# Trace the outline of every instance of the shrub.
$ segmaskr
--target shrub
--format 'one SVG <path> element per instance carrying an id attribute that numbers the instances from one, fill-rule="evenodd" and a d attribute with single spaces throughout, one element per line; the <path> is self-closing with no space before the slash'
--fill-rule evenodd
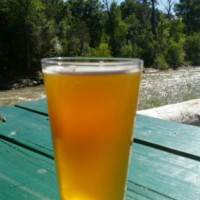
<path id="1" fill-rule="evenodd" d="M 186 60 L 190 62 L 193 65 L 199 65 L 200 63 L 200 33 L 198 34 L 196 34 L 192 36 L 188 36 L 186 39 L 184 46 L 184 47 L 186 54 Z"/>
<path id="2" fill-rule="evenodd" d="M 111 57 L 111 53 L 109 47 L 107 43 L 101 43 L 99 47 L 95 49 L 94 48 L 90 48 L 89 52 L 86 54 L 82 56 L 97 57 Z"/>
<path id="3" fill-rule="evenodd" d="M 185 54 L 182 43 L 176 43 L 174 42 L 170 45 L 169 46 L 167 50 L 166 60 L 169 65 L 174 69 L 175 69 L 182 65 L 182 64 L 184 60 Z"/>
<path id="4" fill-rule="evenodd" d="M 158 54 L 156 58 L 154 64 L 155 62 L 155 67 L 162 70 L 167 70 L 169 66 L 168 65 L 163 54 Z"/>
<path id="5" fill-rule="evenodd" d="M 131 43 L 129 40 L 128 44 L 126 44 L 123 46 L 121 51 L 122 57 L 133 57 L 133 48 Z"/>

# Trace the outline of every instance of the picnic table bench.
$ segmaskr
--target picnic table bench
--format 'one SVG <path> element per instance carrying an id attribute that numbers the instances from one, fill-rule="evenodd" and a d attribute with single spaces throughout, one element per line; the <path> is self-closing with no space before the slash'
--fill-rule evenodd
<path id="1" fill-rule="evenodd" d="M 158 119 L 138 114 L 136 118 L 134 141 L 131 151 L 131 156 L 127 184 L 126 200 L 200 200 L 200 128 L 193 126 Z M 49 125 L 46 103 L 46 99 L 43 99 L 34 101 L 22 103 L 15 105 L 0 107 L 0 114 L 5 116 L 7 120 L 4 123 L 0 121 L 0 200 L 57 200 L 59 199 L 55 168 Z"/>

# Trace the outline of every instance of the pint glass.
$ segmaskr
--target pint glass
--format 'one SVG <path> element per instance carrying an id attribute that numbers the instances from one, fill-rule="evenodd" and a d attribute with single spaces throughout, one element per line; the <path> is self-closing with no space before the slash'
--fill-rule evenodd
<path id="1" fill-rule="evenodd" d="M 138 59 L 100 58 L 46 58 L 42 59 L 42 67 L 47 98 L 48 110 L 51 128 L 59 187 L 61 200 L 123 200 L 125 191 L 127 171 L 128 167 L 130 150 L 132 142 L 134 120 L 136 113 L 139 86 L 141 71 L 142 61 Z"/>

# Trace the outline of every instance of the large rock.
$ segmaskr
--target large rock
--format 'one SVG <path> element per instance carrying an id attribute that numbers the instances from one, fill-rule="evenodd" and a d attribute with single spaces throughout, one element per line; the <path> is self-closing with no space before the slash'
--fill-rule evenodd
<path id="1" fill-rule="evenodd" d="M 0 83 L 0 90 L 8 90 L 12 88 L 12 85 L 9 83 Z"/>
<path id="2" fill-rule="evenodd" d="M 146 110 L 141 110 L 136 113 L 141 114 L 149 116 L 166 120 L 169 120 L 193 125 L 200 126 L 200 99 L 195 99 L 193 100 L 192 100 L 180 103 L 168 105 L 156 108 L 154 108 Z"/>

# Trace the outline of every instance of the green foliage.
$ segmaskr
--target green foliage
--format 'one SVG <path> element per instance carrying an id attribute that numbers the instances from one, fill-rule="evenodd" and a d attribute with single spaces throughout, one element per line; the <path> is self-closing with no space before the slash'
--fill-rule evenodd
<path id="1" fill-rule="evenodd" d="M 109 16 L 107 22 L 107 33 L 109 36 L 109 44 L 113 56 L 118 56 L 118 58 L 121 54 L 122 48 L 125 42 L 128 29 L 128 28 L 127 24 L 122 21 L 121 18 L 121 11 L 116 2 L 112 2 L 111 6 L 110 7 L 110 11 Z"/>
<path id="2" fill-rule="evenodd" d="M 90 48 L 88 53 L 87 53 L 83 56 L 92 57 L 111 57 L 111 53 L 109 47 L 107 43 L 101 43 L 100 46 L 95 49 L 94 48 Z"/>
<path id="3" fill-rule="evenodd" d="M 175 69 L 182 65 L 182 64 L 184 60 L 185 53 L 183 47 L 183 42 L 185 37 L 183 33 L 182 34 L 183 28 L 183 23 L 179 20 L 181 19 L 172 19 L 171 21 L 162 14 L 161 14 L 157 29 L 158 45 L 159 51 L 158 55 L 156 59 L 157 67 L 163 69 L 168 69 L 168 67 Z"/>
<path id="4" fill-rule="evenodd" d="M 85 22 L 83 21 L 78 21 L 72 26 L 71 27 L 67 35 L 67 43 L 66 54 L 69 56 L 80 56 L 84 53 L 85 45 L 88 45 L 90 40 L 90 37 L 89 30 Z"/>
<path id="5" fill-rule="evenodd" d="M 153 46 L 157 46 L 157 53 L 159 54 L 157 59 L 161 61 L 162 60 L 164 60 L 164 61 L 162 61 L 163 64 L 166 59 L 165 58 L 167 47 L 168 49 L 170 38 L 171 40 L 170 35 L 170 23 L 169 19 L 164 16 L 164 14 L 160 14 L 160 19 L 158 23 L 157 32 L 157 41 L 156 45 Z"/>
<path id="6" fill-rule="evenodd" d="M 85 0 L 87 1 L 79 0 L 69 0 L 69 4 L 71 9 L 72 16 L 74 17 L 75 21 L 84 21 L 88 29 L 90 36 L 91 40 L 90 40 L 89 44 L 91 47 L 95 47 L 99 46 L 103 32 L 103 24 L 102 19 L 103 11 L 102 13 L 103 5 L 97 0 Z"/>
<path id="7" fill-rule="evenodd" d="M 192 36 L 189 36 L 187 37 L 185 42 L 184 47 L 186 54 L 186 60 L 188 61 L 193 65 L 200 65 L 200 33 L 197 33 Z"/>
<path id="8" fill-rule="evenodd" d="M 165 59 L 164 55 L 160 54 L 158 54 L 155 60 L 155 67 L 162 70 L 167 70 L 169 68 L 168 64 Z"/>
<path id="9" fill-rule="evenodd" d="M 0 0 L 0 56 L 1 64 L 0 71 L 1 77 L 5 75 L 10 76 L 31 74 L 40 70 L 40 60 L 42 57 L 57 56 L 84 56 L 107 57 L 138 57 L 144 60 L 145 67 L 155 67 L 160 69 L 177 68 L 185 61 L 194 65 L 200 65 L 200 11 L 199 0 L 182 0 L 175 6 L 175 10 L 177 17 L 167 15 L 156 9 L 156 0 L 128 0 L 122 1 L 120 5 L 115 1 L 110 1 L 110 7 L 104 6 L 101 0 L 70 0 L 66 1 L 62 0 Z"/>
<path id="10" fill-rule="evenodd" d="M 200 4 L 199 0 L 180 0 L 180 2 L 179 3 L 175 5 L 175 9 L 176 15 L 182 18 L 182 20 L 185 25 L 185 32 L 189 35 L 191 35 L 196 32 L 200 31 Z"/>
<path id="11" fill-rule="evenodd" d="M 170 44 L 167 50 L 167 53 L 166 58 L 167 62 L 170 66 L 171 67 L 174 69 L 175 69 L 182 65 L 183 61 L 184 61 L 185 53 L 183 49 L 183 47 L 182 43 L 176 43 L 174 42 Z"/>
<path id="12" fill-rule="evenodd" d="M 121 57 L 129 57 L 129 58 L 133 57 L 133 49 L 132 45 L 130 41 L 128 41 L 128 44 L 123 45 L 121 52 Z"/>
<path id="13" fill-rule="evenodd" d="M 169 35 L 170 39 L 171 39 L 176 42 L 182 42 L 185 38 L 185 34 L 183 33 L 184 27 L 184 25 L 180 18 L 177 18 L 173 19 L 169 25 Z"/>
<path id="14" fill-rule="evenodd" d="M 121 8 L 122 18 L 124 22 L 128 25 L 128 33 L 126 37 L 128 42 L 132 44 L 132 57 L 139 57 L 145 61 L 145 66 L 149 67 L 153 65 L 154 59 L 156 42 L 153 38 L 153 34 L 151 28 L 151 8 L 150 8 L 148 3 L 144 1 L 142 3 L 138 1 L 131 0 L 127 0 L 123 2 L 122 1 L 120 8 Z M 130 53 L 131 51 L 130 44 L 129 44 L 128 48 Z M 127 42 L 124 44 L 127 45 Z"/>
<path id="15" fill-rule="evenodd" d="M 4 1 L 4 5 L 0 9 L 0 13 L 4 16 L 0 30 L 0 39 L 1 43 L 0 52 L 0 59 L 3 60 L 3 66 L 2 73 L 6 74 L 9 70 L 9 73 L 24 73 L 27 71 L 31 72 L 37 69 L 33 63 L 37 62 L 35 58 L 38 54 L 42 55 L 42 48 L 44 41 L 42 36 L 46 33 L 48 34 L 44 29 L 46 22 L 47 22 L 44 13 L 45 7 L 40 0 L 28 0 L 30 1 L 23 0 L 19 1 L 13 0 L 8 1 Z"/>

